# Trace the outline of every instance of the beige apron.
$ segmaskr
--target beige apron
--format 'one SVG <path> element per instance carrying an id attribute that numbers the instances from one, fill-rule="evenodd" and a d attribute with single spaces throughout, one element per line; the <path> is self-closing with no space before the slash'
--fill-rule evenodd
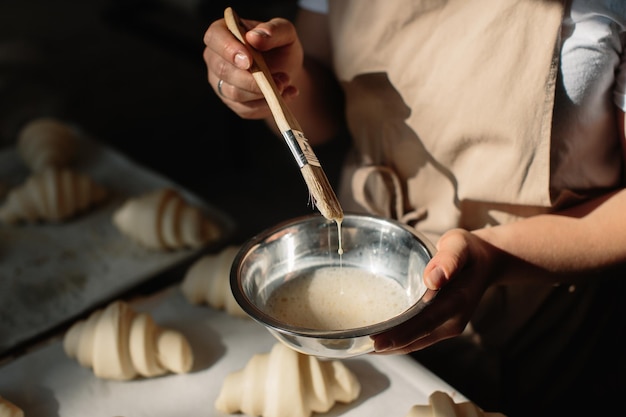
<path id="1" fill-rule="evenodd" d="M 342 177 L 339 192 L 345 211 L 368 212 L 399 219 L 413 225 L 435 242 L 446 231 L 455 227 L 473 229 L 509 222 L 518 218 L 552 210 L 553 202 L 550 193 L 550 139 L 556 77 L 558 66 L 559 35 L 564 6 L 561 0 L 392 0 L 332 0 L 329 13 L 335 70 L 345 90 L 347 119 L 355 146 Z M 508 343 L 542 303 L 551 287 L 494 288 L 486 297 L 473 322 L 485 345 L 498 348 Z"/>

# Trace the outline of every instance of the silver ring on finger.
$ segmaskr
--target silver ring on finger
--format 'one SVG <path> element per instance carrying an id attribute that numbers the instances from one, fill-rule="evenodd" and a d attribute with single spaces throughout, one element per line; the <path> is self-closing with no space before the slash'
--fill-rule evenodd
<path id="1" fill-rule="evenodd" d="M 219 80 L 217 84 L 217 88 L 219 95 L 225 98 L 225 97 L 222 90 L 222 86 L 224 81 L 223 79 L 219 79 Z"/>

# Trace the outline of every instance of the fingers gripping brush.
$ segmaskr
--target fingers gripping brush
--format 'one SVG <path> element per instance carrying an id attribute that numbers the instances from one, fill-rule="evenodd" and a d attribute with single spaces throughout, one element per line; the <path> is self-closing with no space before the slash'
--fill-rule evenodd
<path id="1" fill-rule="evenodd" d="M 302 131 L 301 127 L 282 98 L 274 82 L 270 72 L 261 53 L 248 44 L 244 36 L 247 30 L 242 24 L 238 16 L 231 7 L 227 7 L 224 13 L 226 25 L 236 38 L 246 46 L 253 58 L 250 71 L 262 92 L 268 104 L 277 125 L 299 166 L 313 202 L 323 216 L 330 220 L 341 222 L 343 218 L 343 211 L 318 159 L 314 153 Z"/>

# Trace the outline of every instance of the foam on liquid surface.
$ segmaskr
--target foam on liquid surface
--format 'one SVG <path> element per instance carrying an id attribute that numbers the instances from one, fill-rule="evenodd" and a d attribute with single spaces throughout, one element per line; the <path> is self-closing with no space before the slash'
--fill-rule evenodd
<path id="1" fill-rule="evenodd" d="M 409 300 L 405 291 L 395 280 L 353 267 L 338 267 L 320 268 L 292 279 L 279 287 L 270 295 L 265 308 L 268 314 L 292 325 L 322 330 L 341 330 L 371 325 L 388 319 L 406 310 L 409 306 Z"/>

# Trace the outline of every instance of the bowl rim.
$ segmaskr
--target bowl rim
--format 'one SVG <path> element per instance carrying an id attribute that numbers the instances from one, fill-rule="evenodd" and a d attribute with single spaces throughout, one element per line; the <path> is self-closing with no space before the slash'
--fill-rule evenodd
<path id="1" fill-rule="evenodd" d="M 292 336 L 325 339 L 345 339 L 376 335 L 399 325 L 414 317 L 428 305 L 436 295 L 438 291 L 427 288 L 420 298 L 404 311 L 385 321 L 355 328 L 336 330 L 324 330 L 295 326 L 279 321 L 267 314 L 251 302 L 245 294 L 240 281 L 238 272 L 241 264 L 247 253 L 269 236 L 294 225 L 309 221 L 320 220 L 329 223 L 334 221 L 326 219 L 320 214 L 315 213 L 296 217 L 281 222 L 258 233 L 243 243 L 234 258 L 230 272 L 230 283 L 231 291 L 236 301 L 245 312 L 253 319 L 261 324 L 278 332 Z M 344 213 L 344 220 L 364 218 L 389 224 L 411 234 L 418 240 L 428 253 L 431 259 L 436 252 L 436 248 L 424 234 L 405 224 L 393 219 L 371 214 L 349 213 Z"/>

